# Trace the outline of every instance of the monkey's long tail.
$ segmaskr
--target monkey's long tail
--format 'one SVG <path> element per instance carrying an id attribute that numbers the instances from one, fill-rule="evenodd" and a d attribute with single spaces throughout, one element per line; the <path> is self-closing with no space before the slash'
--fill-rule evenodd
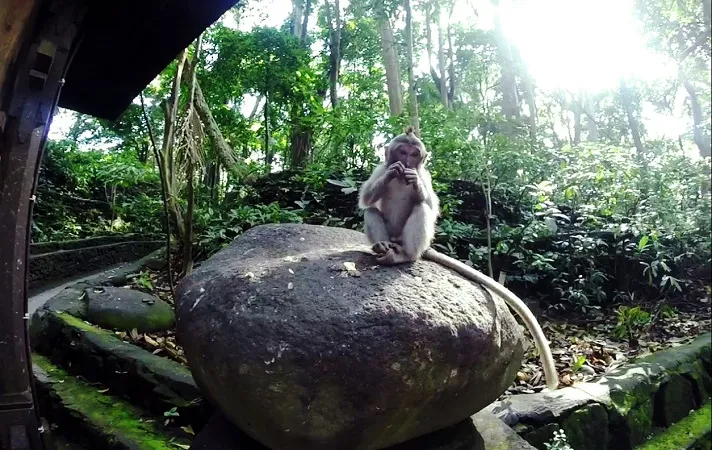
<path id="1" fill-rule="evenodd" d="M 503 298 L 508 305 L 522 318 L 533 337 L 540 355 L 546 379 L 547 388 L 554 391 L 558 386 L 558 377 L 551 351 L 546 338 L 538 322 L 530 310 L 523 301 L 508 289 L 491 278 L 457 260 L 438 252 L 431 248 L 427 248 L 422 257 L 450 268 L 469 280 L 482 284 Z"/>

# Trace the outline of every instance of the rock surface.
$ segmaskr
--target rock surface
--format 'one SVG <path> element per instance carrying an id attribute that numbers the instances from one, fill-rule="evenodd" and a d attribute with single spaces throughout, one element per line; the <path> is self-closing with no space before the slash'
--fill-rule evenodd
<path id="1" fill-rule="evenodd" d="M 388 448 L 387 450 L 536 450 L 497 418 L 486 412 L 481 412 L 450 427 Z M 211 418 L 192 443 L 190 450 L 269 450 L 268 448 L 248 436 L 234 425 L 221 413 L 216 413 Z"/>
<path id="2" fill-rule="evenodd" d="M 177 292 L 177 316 L 178 338 L 185 351 L 195 379 L 204 392 L 243 431 L 274 450 L 382 449 L 459 423 L 496 399 L 514 379 L 523 353 L 523 332 L 502 300 L 443 267 L 426 261 L 389 268 L 377 266 L 361 232 L 320 226 L 283 224 L 254 227 L 213 257 L 180 283 Z"/>
<path id="3" fill-rule="evenodd" d="M 86 297 L 87 305 L 86 316 L 87 320 L 104 328 L 113 330 L 128 331 L 135 328 L 140 333 L 163 331 L 172 327 L 175 322 L 175 316 L 172 306 L 157 297 L 136 290 L 114 287 L 92 287 L 84 290 Z"/>

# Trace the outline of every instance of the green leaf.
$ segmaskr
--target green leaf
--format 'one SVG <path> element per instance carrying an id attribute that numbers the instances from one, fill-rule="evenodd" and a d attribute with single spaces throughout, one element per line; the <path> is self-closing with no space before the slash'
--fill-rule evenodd
<path id="1" fill-rule="evenodd" d="M 642 236 L 638 244 L 638 250 L 641 251 L 644 249 L 647 244 L 649 240 L 649 236 L 647 235 L 643 235 L 645 236 Z"/>

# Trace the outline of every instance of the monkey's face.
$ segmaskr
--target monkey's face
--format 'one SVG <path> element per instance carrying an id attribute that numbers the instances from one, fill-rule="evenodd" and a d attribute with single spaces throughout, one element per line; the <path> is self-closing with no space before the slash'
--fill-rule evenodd
<path id="1" fill-rule="evenodd" d="M 421 149 L 418 146 L 409 144 L 401 144 L 390 152 L 389 165 L 399 160 L 406 168 L 417 169 L 420 165 L 422 161 Z"/>

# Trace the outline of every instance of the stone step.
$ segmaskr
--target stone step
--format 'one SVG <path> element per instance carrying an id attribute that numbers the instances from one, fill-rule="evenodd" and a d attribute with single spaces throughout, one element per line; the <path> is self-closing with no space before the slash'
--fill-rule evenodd
<path id="1" fill-rule="evenodd" d="M 41 415 L 52 424 L 52 434 L 59 436 L 59 443 L 65 448 L 76 449 L 80 448 L 110 450 L 172 450 L 189 448 L 191 436 L 177 427 L 168 428 L 163 426 L 164 417 L 150 414 L 113 395 L 103 386 L 91 385 L 72 376 L 62 369 L 53 365 L 48 359 L 35 353 L 32 357 L 34 378 Z"/>
<path id="2" fill-rule="evenodd" d="M 161 414 L 173 408 L 178 415 L 174 420 L 179 425 L 191 425 L 196 432 L 202 428 L 212 412 L 212 406 L 205 402 L 188 368 L 170 359 L 155 355 L 139 347 L 120 340 L 113 333 L 90 324 L 66 312 L 45 308 L 37 312 L 30 323 L 32 351 L 47 357 L 49 361 L 65 370 L 73 376 L 80 376 L 91 382 L 98 382 L 111 389 L 112 394 L 122 398 L 153 414 Z M 72 289 L 66 289 L 59 295 L 67 297 L 68 302 L 77 301 L 82 292 Z M 61 304 L 55 297 L 54 306 Z"/>
<path id="3" fill-rule="evenodd" d="M 688 450 L 695 450 L 710 449 L 712 442 L 712 424 L 711 404 L 707 403 L 706 405 L 699 409 L 690 413 L 687 417 L 674 424 L 659 434 L 640 446 L 636 447 L 636 450 L 656 450 L 661 449 Z"/>

